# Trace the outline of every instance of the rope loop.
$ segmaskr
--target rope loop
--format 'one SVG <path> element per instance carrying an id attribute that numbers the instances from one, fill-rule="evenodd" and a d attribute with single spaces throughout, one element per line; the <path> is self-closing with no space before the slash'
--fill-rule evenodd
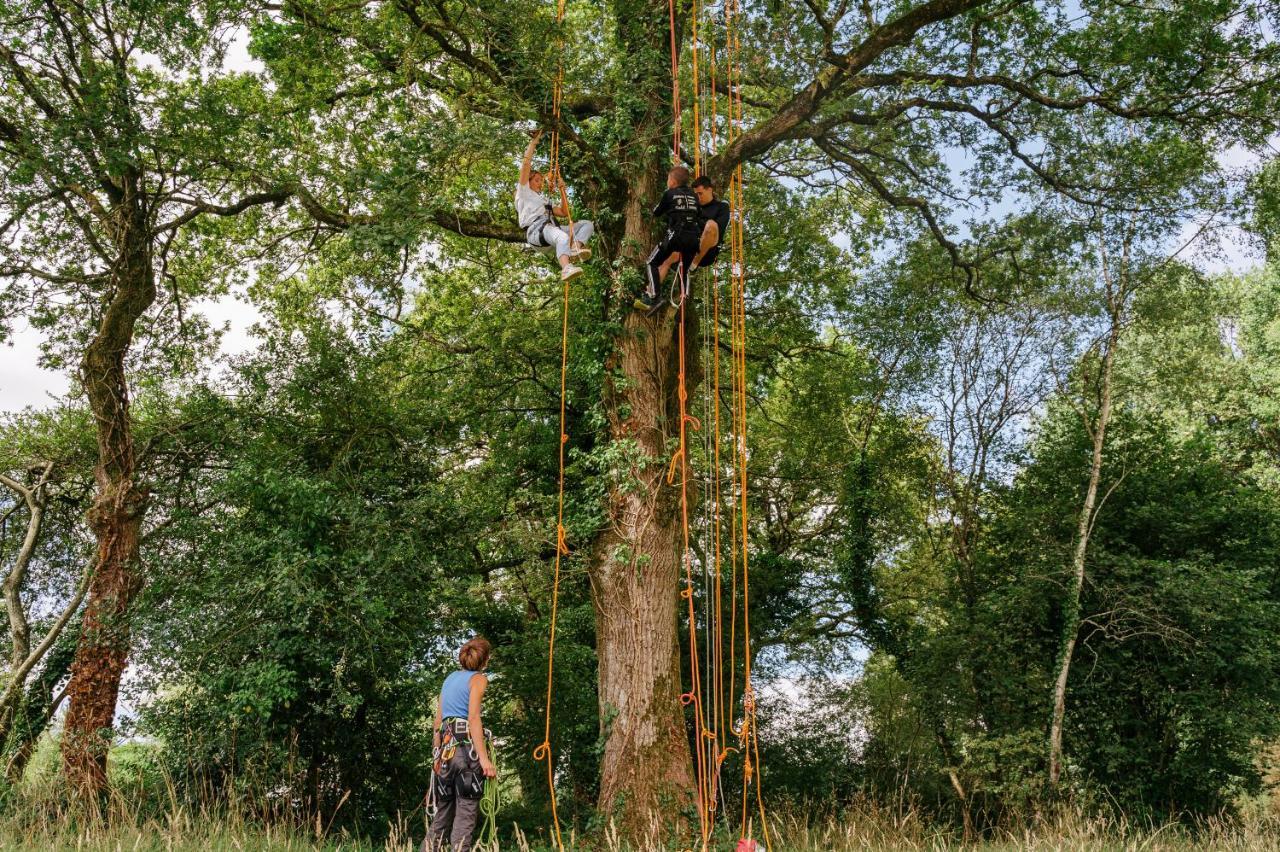
<path id="1" fill-rule="evenodd" d="M 673 455 L 667 472 L 666 479 L 668 485 L 674 485 L 677 467 L 684 456 L 684 449 L 680 448 Z"/>
<path id="2" fill-rule="evenodd" d="M 680 697 L 680 703 L 684 706 L 690 705 L 695 699 L 693 692 L 685 692 Z"/>
<path id="3" fill-rule="evenodd" d="M 567 543 L 567 532 L 563 524 L 557 524 L 557 552 L 561 555 L 568 555 L 570 552 Z"/>
<path id="4" fill-rule="evenodd" d="M 541 761 L 545 760 L 549 761 L 551 757 L 551 747 L 549 741 L 544 741 L 533 750 L 532 756 L 535 761 Z"/>

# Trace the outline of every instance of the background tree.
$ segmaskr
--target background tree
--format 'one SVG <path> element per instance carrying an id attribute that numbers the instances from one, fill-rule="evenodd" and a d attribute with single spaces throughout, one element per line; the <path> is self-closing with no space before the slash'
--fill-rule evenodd
<path id="1" fill-rule="evenodd" d="M 87 421 L 82 410 L 72 407 L 8 416 L 0 427 L 0 446 L 4 446 L 0 481 L 6 488 L 0 533 L 9 668 L 0 693 L 0 756 L 6 776 L 19 779 L 37 738 L 45 731 L 64 697 L 71 653 L 79 636 L 78 616 L 87 586 L 85 535 L 78 530 L 91 490 L 91 444 L 85 440 Z"/>
<path id="2" fill-rule="evenodd" d="M 220 266 L 214 231 L 204 226 L 202 216 L 234 216 L 289 197 L 286 191 L 268 186 L 242 162 L 282 141 L 279 125 L 265 117 L 262 90 L 246 77 L 189 75 L 190 69 L 217 69 L 227 45 L 223 23 L 236 20 L 238 8 L 221 4 L 181 8 L 149 2 L 96 4 L 19 2 L 0 9 L 0 58 L 7 82 L 0 90 L 0 238 L 1 305 L 5 329 L 17 312 L 48 333 L 47 363 L 73 366 L 98 436 L 97 493 L 86 517 L 98 543 L 71 685 L 63 746 L 68 776 L 79 786 L 95 789 L 103 784 L 109 732 L 129 646 L 128 614 L 142 580 L 136 559 L 148 500 L 148 484 L 140 480 L 129 405 L 129 368 L 141 360 L 189 370 L 202 348 L 204 324 L 184 312 L 185 302 L 216 290 L 231 264 Z M 149 344 L 142 354 L 133 347 L 139 335 Z"/>

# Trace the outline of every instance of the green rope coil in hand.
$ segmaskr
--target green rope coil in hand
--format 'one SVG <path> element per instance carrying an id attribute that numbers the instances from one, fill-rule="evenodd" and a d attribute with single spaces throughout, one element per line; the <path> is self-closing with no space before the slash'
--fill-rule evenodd
<path id="1" fill-rule="evenodd" d="M 496 815 L 500 806 L 500 797 L 498 781 L 494 778 L 486 778 L 484 786 L 484 792 L 479 804 L 479 810 L 484 820 L 480 833 L 480 845 L 486 849 L 497 849 Z"/>

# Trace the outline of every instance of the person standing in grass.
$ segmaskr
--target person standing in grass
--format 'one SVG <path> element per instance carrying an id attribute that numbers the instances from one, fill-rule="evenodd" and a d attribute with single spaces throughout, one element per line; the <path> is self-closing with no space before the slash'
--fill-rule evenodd
<path id="1" fill-rule="evenodd" d="M 496 770 L 488 752 L 488 735 L 481 720 L 481 705 L 489 679 L 483 672 L 489 661 L 492 645 L 483 637 L 475 636 L 461 647 L 458 658 L 461 668 L 446 677 L 441 690 L 434 719 L 432 788 L 429 806 L 435 809 L 427 835 L 421 847 L 422 852 L 470 852 L 478 820 L 480 801 L 483 797 L 485 780 L 496 778 Z"/>

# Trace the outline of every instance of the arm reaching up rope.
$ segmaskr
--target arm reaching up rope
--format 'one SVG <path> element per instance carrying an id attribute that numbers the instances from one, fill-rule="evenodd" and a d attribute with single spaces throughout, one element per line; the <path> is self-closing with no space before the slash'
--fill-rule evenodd
<path id="1" fill-rule="evenodd" d="M 581 275 L 583 270 L 573 262 L 589 260 L 592 251 L 585 245 L 594 233 L 594 224 L 586 220 L 572 221 L 566 187 L 558 177 L 558 167 L 553 161 L 551 179 L 560 192 L 560 204 L 555 208 L 543 191 L 548 176 L 533 168 L 532 162 L 542 131 L 538 130 L 534 134 L 523 156 L 519 180 L 515 193 L 515 203 L 521 228 L 525 229 L 528 244 L 540 250 L 552 249 L 560 265 L 562 280 L 569 281 Z M 569 220 L 566 227 L 560 226 L 556 216 Z"/>

